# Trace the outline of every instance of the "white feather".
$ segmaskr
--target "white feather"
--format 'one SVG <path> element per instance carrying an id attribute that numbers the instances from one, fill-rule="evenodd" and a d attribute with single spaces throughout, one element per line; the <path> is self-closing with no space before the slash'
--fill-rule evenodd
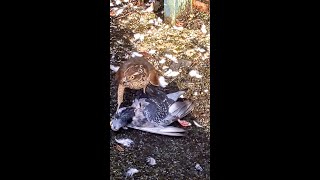
<path id="1" fill-rule="evenodd" d="M 139 57 L 142 57 L 144 55 L 137 53 L 139 52 L 133 52 L 132 55 L 132 57 L 137 57 L 135 56 Z"/>
<path id="2" fill-rule="evenodd" d="M 144 11 L 142 12 L 153 12 L 154 8 L 152 4 L 150 7 L 149 7 Z"/>
<path id="3" fill-rule="evenodd" d="M 115 16 L 116 16 L 120 15 L 123 11 L 125 9 L 120 9 L 116 11 Z"/>
<path id="4" fill-rule="evenodd" d="M 160 64 L 164 64 L 166 61 L 163 57 L 159 62 Z"/>
<path id="5" fill-rule="evenodd" d="M 116 0 L 115 4 L 116 2 L 116 5 L 118 5 L 122 3 L 120 0 Z"/>
<path id="6" fill-rule="evenodd" d="M 154 158 L 150 157 L 148 157 L 147 160 L 146 160 L 148 164 L 152 166 L 156 165 L 156 160 Z"/>
<path id="7" fill-rule="evenodd" d="M 191 70 L 189 73 L 189 74 L 191 77 L 202 78 L 203 76 L 199 74 L 199 71 L 195 70 Z"/>
<path id="8" fill-rule="evenodd" d="M 110 69 L 115 72 L 117 72 L 118 71 L 120 67 L 118 66 L 110 65 Z"/>
<path id="9" fill-rule="evenodd" d="M 133 142 L 131 139 L 115 139 L 116 142 L 123 145 L 123 146 L 130 147 Z"/>
<path id="10" fill-rule="evenodd" d="M 126 177 L 130 177 L 134 174 L 139 172 L 140 171 L 134 168 L 130 168 L 125 174 Z"/>
<path id="11" fill-rule="evenodd" d="M 186 131 L 183 129 L 171 126 L 163 127 L 140 127 L 132 126 L 128 125 L 128 127 L 142 131 L 143 131 L 156 134 L 171 136 L 183 136 L 185 135 L 181 133 Z"/>
<path id="12" fill-rule="evenodd" d="M 182 25 L 181 27 L 173 26 L 173 29 L 181 31 L 182 29 L 183 31 L 183 29 Z"/>
<path id="13" fill-rule="evenodd" d="M 202 126 L 195 121 L 193 121 L 196 126 L 199 127 L 204 127 Z"/>
<path id="14" fill-rule="evenodd" d="M 157 22 L 160 24 L 164 21 L 159 17 L 158 16 Z"/>
<path id="15" fill-rule="evenodd" d="M 206 26 L 203 24 L 201 27 L 201 29 L 202 33 L 206 34 L 207 33 Z"/>
<path id="16" fill-rule="evenodd" d="M 201 164 L 196 164 L 195 169 L 199 171 L 203 171 L 203 168 L 199 165 Z"/>
<path id="17" fill-rule="evenodd" d="M 170 77 L 174 77 L 179 75 L 179 72 L 177 71 L 172 71 L 170 68 L 165 74 L 164 72 L 164 76 Z"/>
<path id="18" fill-rule="evenodd" d="M 169 84 L 164 80 L 166 79 L 162 76 L 160 76 L 159 79 L 160 86 L 163 88 L 164 88 Z"/>
<path id="19" fill-rule="evenodd" d="M 162 69 L 168 69 L 170 67 L 167 66 L 163 66 Z"/>
<path id="20" fill-rule="evenodd" d="M 165 58 L 166 57 L 172 61 L 176 63 L 178 63 L 178 62 L 177 58 L 172 55 L 168 54 L 165 54 Z"/>
<path id="21" fill-rule="evenodd" d="M 155 23 L 154 19 L 153 19 L 149 20 L 149 22 L 150 24 L 154 24 Z"/>
<path id="22" fill-rule="evenodd" d="M 152 55 L 152 54 L 156 53 L 156 50 L 150 50 L 148 53 Z"/>
<path id="23" fill-rule="evenodd" d="M 202 53 L 206 51 L 207 50 L 197 47 L 199 48 L 194 49 Z"/>
<path id="24" fill-rule="evenodd" d="M 143 41 L 144 39 L 144 35 L 139 33 L 135 34 L 134 35 L 134 39 L 137 40 Z"/>

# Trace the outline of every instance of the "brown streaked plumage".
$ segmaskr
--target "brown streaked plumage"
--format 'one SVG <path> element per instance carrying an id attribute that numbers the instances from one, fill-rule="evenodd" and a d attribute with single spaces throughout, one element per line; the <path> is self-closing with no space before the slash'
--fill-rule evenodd
<path id="1" fill-rule="evenodd" d="M 120 65 L 120 67 L 116 74 L 116 78 L 118 83 L 118 104 L 117 111 L 123 101 L 123 99 L 125 88 L 134 89 L 143 89 L 143 90 L 145 94 L 145 89 L 149 83 L 155 86 L 159 86 L 159 78 L 158 73 L 154 66 L 142 57 L 136 57 L 132 58 Z"/>

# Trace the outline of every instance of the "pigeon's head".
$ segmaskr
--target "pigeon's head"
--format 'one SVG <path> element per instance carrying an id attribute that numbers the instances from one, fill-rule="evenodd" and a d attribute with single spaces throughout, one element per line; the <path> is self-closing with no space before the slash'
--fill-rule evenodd
<path id="1" fill-rule="evenodd" d="M 131 122 L 135 114 L 134 109 L 133 107 L 122 107 L 124 108 L 120 108 L 114 115 L 111 120 L 110 124 L 111 128 L 113 131 L 117 131 L 121 128 L 125 126 Z"/>

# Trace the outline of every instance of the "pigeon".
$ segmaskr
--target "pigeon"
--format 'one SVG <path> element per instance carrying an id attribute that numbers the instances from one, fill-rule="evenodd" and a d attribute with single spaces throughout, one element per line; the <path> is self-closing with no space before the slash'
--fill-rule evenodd
<path id="1" fill-rule="evenodd" d="M 139 130 L 151 133 L 170 136 L 184 136 L 185 129 L 180 128 L 169 125 L 176 121 L 177 121 L 183 126 L 187 126 L 188 122 L 181 119 L 190 113 L 194 108 L 194 104 L 190 101 L 177 101 L 180 96 L 186 92 L 184 91 L 179 91 L 172 93 L 167 94 L 160 90 L 152 90 L 152 88 L 148 86 L 145 95 L 144 93 L 137 96 L 133 101 L 132 105 L 128 107 L 123 107 L 118 110 L 114 115 L 111 120 L 110 124 L 113 131 L 117 131 L 121 128 L 130 128 Z"/>

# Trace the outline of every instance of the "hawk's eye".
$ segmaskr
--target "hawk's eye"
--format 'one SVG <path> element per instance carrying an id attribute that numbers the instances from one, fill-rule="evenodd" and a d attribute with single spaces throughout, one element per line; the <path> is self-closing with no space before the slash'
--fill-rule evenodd
<path id="1" fill-rule="evenodd" d="M 135 76 L 133 74 L 131 77 L 130 75 L 130 80 L 133 80 Z"/>

